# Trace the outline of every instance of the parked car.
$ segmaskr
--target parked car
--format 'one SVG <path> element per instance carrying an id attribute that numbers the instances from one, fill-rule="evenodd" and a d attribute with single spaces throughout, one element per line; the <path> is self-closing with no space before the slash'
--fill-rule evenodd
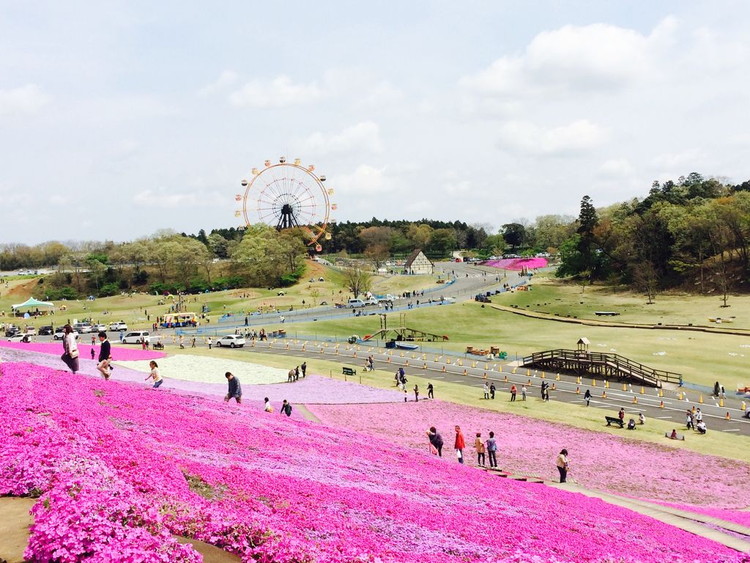
<path id="1" fill-rule="evenodd" d="M 74 323 L 73 328 L 80 334 L 85 334 L 90 333 L 92 332 L 92 328 L 90 324 L 88 323 L 84 323 L 80 322 L 82 323 Z"/>
<path id="2" fill-rule="evenodd" d="M 63 328 L 57 328 L 53 335 L 53 339 L 56 340 L 62 340 L 65 334 L 63 330 Z M 72 331 L 75 336 L 76 340 L 79 336 L 79 334 L 75 329 Z"/>
<path id="3" fill-rule="evenodd" d="M 36 336 L 37 334 L 37 330 L 35 327 L 31 326 L 26 326 L 24 332 L 26 334 L 32 336 Z"/>
<path id="4" fill-rule="evenodd" d="M 14 336 L 15 334 L 20 332 L 20 328 L 12 324 L 10 324 L 6 326 L 5 332 L 5 336 L 8 337 Z"/>
<path id="5" fill-rule="evenodd" d="M 347 307 L 350 308 L 358 308 L 365 307 L 365 304 L 366 305 L 364 301 L 360 299 L 349 299 L 347 303 Z"/>
<path id="6" fill-rule="evenodd" d="M 92 330 L 90 331 L 93 333 L 106 332 L 108 327 L 104 324 L 95 324 L 91 326 Z"/>
<path id="7" fill-rule="evenodd" d="M 38 333 L 40 336 L 48 336 L 53 334 L 54 330 L 52 326 L 50 325 L 46 325 L 39 328 Z"/>
<path id="8" fill-rule="evenodd" d="M 147 342 L 151 342 L 150 341 L 149 331 L 133 331 L 126 333 L 122 339 L 122 343 L 127 344 L 140 344 L 143 339 Z"/>
<path id="9" fill-rule="evenodd" d="M 375 298 L 369 298 L 364 300 L 364 304 L 367 305 L 378 305 L 378 300 Z"/>
<path id="10" fill-rule="evenodd" d="M 19 342 L 30 343 L 32 340 L 32 335 L 19 332 L 7 338 L 8 342 Z"/>
<path id="11" fill-rule="evenodd" d="M 123 321 L 116 321 L 109 324 L 109 330 L 116 331 L 125 331 L 129 330 L 127 324 Z"/>
<path id="12" fill-rule="evenodd" d="M 232 348 L 238 347 L 242 347 L 245 345 L 246 341 L 244 337 L 239 335 L 226 335 L 219 338 L 216 342 L 216 346 L 221 347 L 226 346 Z"/>

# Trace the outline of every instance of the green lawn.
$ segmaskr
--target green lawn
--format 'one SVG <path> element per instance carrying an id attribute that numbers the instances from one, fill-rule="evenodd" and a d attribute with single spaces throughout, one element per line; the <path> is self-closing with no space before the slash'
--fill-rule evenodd
<path id="1" fill-rule="evenodd" d="M 647 305 L 647 296 L 607 286 L 586 286 L 583 291 L 580 285 L 540 276 L 533 278 L 532 291 L 521 291 L 495 296 L 492 301 L 504 305 L 513 305 L 533 311 L 576 317 L 582 319 L 606 319 L 615 322 L 657 324 L 673 324 L 750 329 L 750 296 L 730 296 L 727 309 L 722 307 L 723 302 L 719 295 L 703 296 L 672 292 L 657 294 L 654 304 Z M 621 313 L 615 317 L 597 317 L 594 311 L 611 311 Z M 710 322 L 711 318 L 722 318 L 733 321 L 720 323 Z"/>
<path id="2" fill-rule="evenodd" d="M 546 319 L 527 318 L 473 302 L 388 313 L 388 326 L 393 327 L 403 325 L 426 332 L 450 337 L 448 341 L 425 343 L 426 347 L 461 353 L 469 346 L 483 348 L 498 346 L 513 358 L 552 348 L 574 348 L 580 336 L 590 339 L 592 351 L 614 352 L 646 365 L 683 374 L 685 381 L 708 386 L 719 380 L 728 390 L 750 384 L 750 375 L 746 368 L 750 352 L 750 339 L 746 336 L 706 333 L 683 330 L 649 329 L 577 325 Z M 717 298 L 679 295 L 658 296 L 656 305 L 646 305 L 642 296 L 595 287 L 587 287 L 582 295 L 580 286 L 537 278 L 531 291 L 493 296 L 493 302 L 547 313 L 600 319 L 592 313 L 597 310 L 618 311 L 620 316 L 602 318 L 615 323 L 626 322 L 698 323 L 716 309 Z M 209 316 L 213 323 L 225 312 L 241 313 L 277 306 L 282 312 L 290 307 L 310 306 L 314 302 L 346 299 L 349 293 L 341 286 L 341 273 L 310 261 L 308 272 L 298 285 L 284 290 L 287 295 L 277 296 L 278 289 L 263 288 L 225 291 L 188 297 L 188 310 L 198 312 L 204 303 L 210 307 Z M 124 319 L 131 328 L 147 328 L 146 310 L 153 317 L 164 313 L 173 301 L 160 296 L 135 294 L 94 300 L 65 302 L 67 310 L 52 317 L 35 318 L 29 323 L 38 326 L 92 316 L 101 322 Z M 303 323 L 286 323 L 283 328 L 290 334 L 345 337 L 355 334 L 362 336 L 376 332 L 380 327 L 380 318 L 376 315 Z M 394 293 L 434 285 L 435 276 L 389 276 L 376 278 L 376 293 Z M 8 295 L 9 289 L 0 290 L 0 310 L 9 310 L 11 304 L 23 301 L 31 294 L 41 298 L 35 280 L 12 280 L 10 290 L 26 283 L 27 294 Z M 750 311 L 750 297 L 732 297 L 732 312 Z M 748 321 L 739 314 L 736 322 L 729 326 L 743 327 Z M 268 323 L 267 330 L 282 328 Z M 12 320 L 6 316 L 0 322 Z"/>

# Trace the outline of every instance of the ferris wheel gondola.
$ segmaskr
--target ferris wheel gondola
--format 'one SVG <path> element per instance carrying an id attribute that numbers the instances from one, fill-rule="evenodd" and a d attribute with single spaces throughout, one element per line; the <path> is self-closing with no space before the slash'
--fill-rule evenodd
<path id="1" fill-rule="evenodd" d="M 253 168 L 250 180 L 243 179 L 241 183 L 245 193 L 235 195 L 235 200 L 242 203 L 242 211 L 235 214 L 243 217 L 247 226 L 262 222 L 279 230 L 294 228 L 300 228 L 305 235 L 308 245 L 312 246 L 318 251 L 322 250 L 320 241 L 331 239 L 327 229 L 331 221 L 330 212 L 336 209 L 336 205 L 331 203 L 330 198 L 334 191 L 324 186 L 325 176 L 316 174 L 314 165 L 303 165 L 299 158 L 290 163 L 282 156 L 276 164 L 266 159 L 263 169 Z"/>

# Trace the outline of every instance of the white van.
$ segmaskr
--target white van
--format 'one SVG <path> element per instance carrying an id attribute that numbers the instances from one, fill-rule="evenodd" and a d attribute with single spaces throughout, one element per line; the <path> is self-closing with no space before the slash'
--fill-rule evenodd
<path id="1" fill-rule="evenodd" d="M 350 308 L 359 308 L 364 307 L 367 305 L 366 304 L 363 300 L 359 299 L 349 299 L 347 303 L 347 307 Z"/>
<path id="2" fill-rule="evenodd" d="M 148 331 L 132 331 L 134 332 L 129 332 L 122 338 L 122 343 L 127 344 L 140 344 L 142 339 L 149 343 L 150 338 Z"/>

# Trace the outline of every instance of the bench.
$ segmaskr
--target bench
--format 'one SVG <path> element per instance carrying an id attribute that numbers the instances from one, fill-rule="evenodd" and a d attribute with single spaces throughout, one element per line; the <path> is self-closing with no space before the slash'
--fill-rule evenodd
<path id="1" fill-rule="evenodd" d="M 685 440 L 685 436 L 678 433 L 674 439 L 683 441 Z M 672 439 L 671 434 L 672 433 L 666 432 L 664 433 L 665 437 L 668 438 Z"/>
<path id="2" fill-rule="evenodd" d="M 620 314 L 619 312 L 607 311 L 595 311 L 595 315 L 600 316 L 619 316 Z"/>
<path id="3" fill-rule="evenodd" d="M 348 367 L 343 367 L 342 370 L 343 375 L 348 376 L 352 376 L 356 375 L 356 370 L 352 368 Z"/>
<path id="4" fill-rule="evenodd" d="M 617 424 L 621 428 L 625 427 L 624 426 L 624 421 L 619 418 L 620 417 L 615 417 L 605 416 L 606 422 L 607 422 L 607 426 L 611 426 L 613 424 Z"/>

